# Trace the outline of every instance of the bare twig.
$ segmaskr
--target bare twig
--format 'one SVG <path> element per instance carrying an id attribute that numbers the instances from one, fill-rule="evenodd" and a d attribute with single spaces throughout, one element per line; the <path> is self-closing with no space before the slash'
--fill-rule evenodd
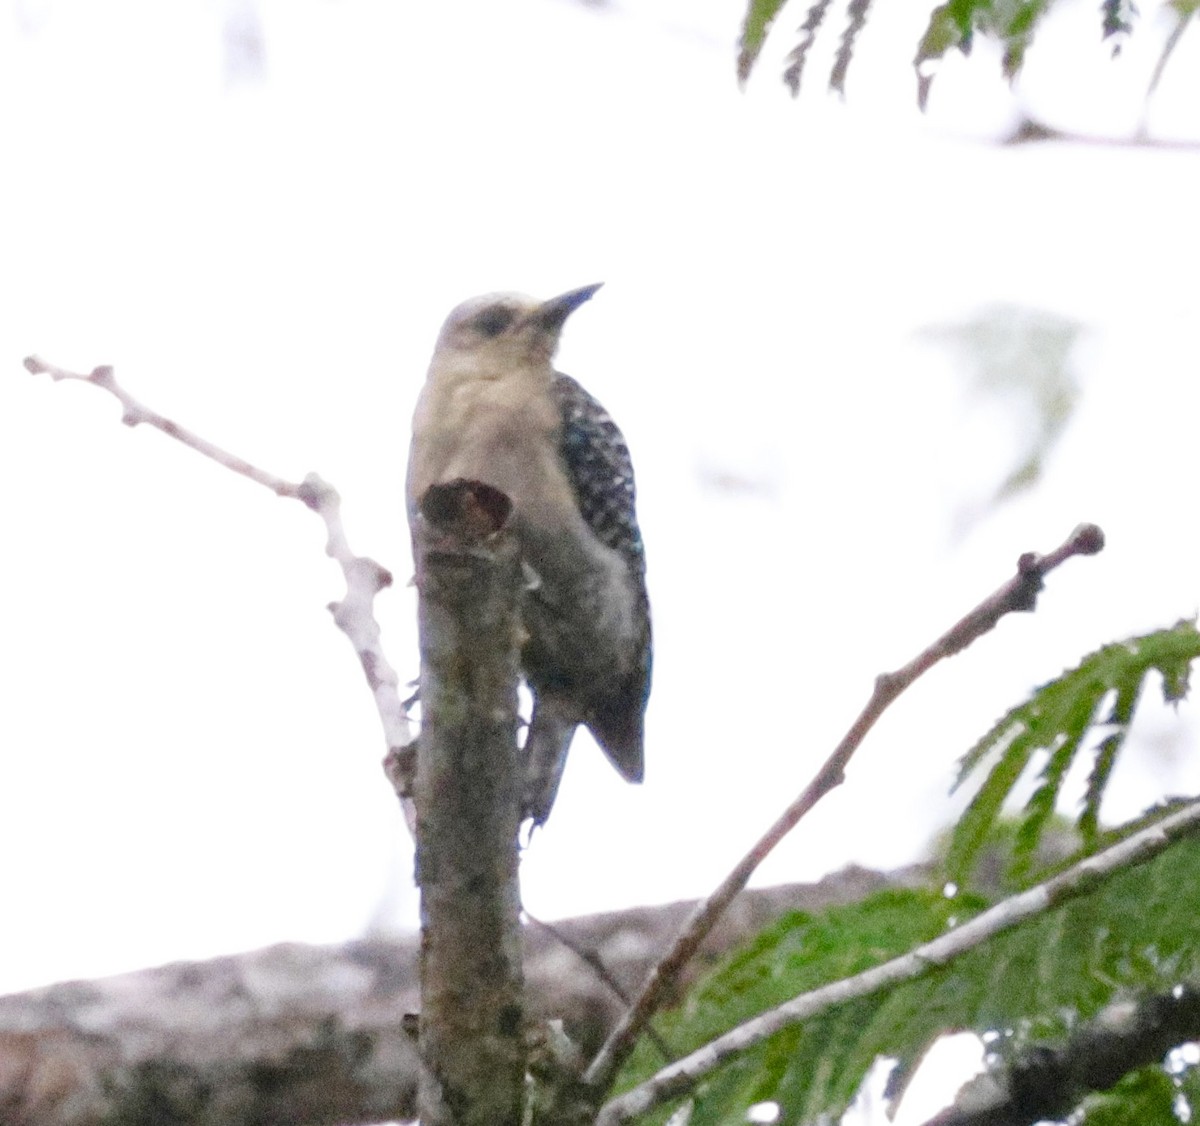
<path id="1" fill-rule="evenodd" d="M 91 384 L 111 393 L 122 404 L 122 422 L 131 427 L 146 423 L 228 469 L 259 484 L 282 497 L 300 500 L 323 520 L 326 530 L 326 553 L 341 567 L 348 588 L 342 600 L 328 604 L 335 622 L 351 641 L 373 694 L 387 744 L 389 758 L 394 758 L 413 740 L 409 720 L 398 690 L 398 679 L 382 649 L 379 627 L 373 615 L 373 598 L 393 581 L 390 572 L 371 558 L 354 554 L 350 547 L 341 521 L 340 498 L 335 488 L 313 473 L 296 483 L 262 469 L 204 439 L 141 403 L 118 384 L 111 366 L 99 366 L 87 375 L 63 369 L 32 355 L 23 361 L 28 372 L 48 375 L 55 380 L 75 380 Z M 402 788 L 397 788 L 411 832 L 413 825 L 411 804 Z"/>
<path id="2" fill-rule="evenodd" d="M 595 950 L 578 943 L 566 935 L 561 929 L 530 914 L 527 909 L 521 909 L 525 920 L 554 939 L 592 970 L 598 979 L 624 1006 L 632 1004 L 632 999 L 608 969 L 603 960 Z M 666 1058 L 670 1057 L 664 1046 L 663 1053 Z"/>
<path id="3" fill-rule="evenodd" d="M 805 789 L 779 817 L 708 899 L 698 907 L 663 960 L 651 971 L 635 1004 L 616 1028 L 585 1073 L 585 1081 L 597 1091 L 606 1091 L 654 1013 L 660 1008 L 677 977 L 699 947 L 707 933 L 768 854 L 823 797 L 842 782 L 849 759 L 886 708 L 923 673 L 943 659 L 958 652 L 992 629 L 1006 613 L 1033 610 L 1045 575 L 1070 557 L 1099 552 L 1105 543 L 1102 531 L 1096 525 L 1084 524 L 1077 527 L 1063 544 L 1045 556 L 1027 552 L 1018 559 L 1016 575 L 983 601 L 904 667 L 877 677 L 873 693 L 853 725 Z"/>
<path id="4" fill-rule="evenodd" d="M 903 981 L 916 980 L 1006 930 L 1092 891 L 1112 876 L 1154 858 L 1175 842 L 1200 831 L 1200 800 L 1158 823 L 1077 864 L 1040 885 L 1013 896 L 952 931 L 918 947 L 908 953 L 862 973 L 805 993 L 743 1024 L 657 1073 L 649 1080 L 603 1106 L 596 1126 L 615 1126 L 691 1089 L 697 1081 L 730 1057 L 757 1044 L 785 1027 L 807 1019 L 829 1008 Z"/>
<path id="5" fill-rule="evenodd" d="M 524 908 L 523 914 L 528 923 L 542 930 L 568 950 L 591 970 L 602 984 L 626 1007 L 632 1005 L 632 999 L 595 949 L 577 942 L 567 935 L 563 929 L 533 916 Z M 646 1033 L 648 1038 L 665 1060 L 669 1062 L 675 1054 L 653 1028 L 649 1027 Z"/>
<path id="6" fill-rule="evenodd" d="M 107 365 L 99 366 L 87 375 L 69 371 L 51 364 L 35 355 L 26 357 L 24 365 L 32 374 L 48 374 L 54 381 L 73 380 L 88 383 L 106 390 L 119 401 L 123 409 L 121 422 L 131 427 L 146 423 L 234 472 L 244 476 L 280 495 L 300 499 L 301 484 L 293 483 L 259 468 L 195 434 L 146 406 L 127 392 L 116 380 L 113 367 Z"/>

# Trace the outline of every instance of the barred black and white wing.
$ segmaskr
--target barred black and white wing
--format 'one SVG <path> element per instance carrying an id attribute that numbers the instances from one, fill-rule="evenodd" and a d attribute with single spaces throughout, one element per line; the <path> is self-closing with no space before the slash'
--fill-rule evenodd
<path id="1" fill-rule="evenodd" d="M 637 781 L 643 774 L 643 717 L 650 688 L 652 665 L 652 640 L 648 598 L 645 585 L 646 562 L 643 541 L 636 514 L 636 487 L 631 457 L 622 432 L 598 401 L 572 377 L 556 372 L 554 390 L 562 420 L 560 450 L 582 517 L 598 540 L 624 558 L 634 592 L 639 636 L 624 675 L 602 697 L 594 701 L 587 722 L 598 742 L 625 777 Z"/>
<path id="2" fill-rule="evenodd" d="M 644 547 L 636 515 L 636 488 L 631 457 L 622 432 L 598 401 L 574 379 L 562 373 L 556 373 L 554 387 L 562 418 L 560 448 L 583 518 L 600 541 L 623 556 L 632 572 L 642 576 L 645 571 Z"/>

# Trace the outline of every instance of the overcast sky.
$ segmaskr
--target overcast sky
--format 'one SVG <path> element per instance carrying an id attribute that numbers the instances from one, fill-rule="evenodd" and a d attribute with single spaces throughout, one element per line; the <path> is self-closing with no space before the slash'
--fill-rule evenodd
<path id="1" fill-rule="evenodd" d="M 528 909 L 547 918 L 705 893 L 802 785 L 854 717 L 878 672 L 901 664 L 1009 574 L 1020 551 L 1050 549 L 1084 518 L 1106 528 L 1109 550 L 1056 572 L 1036 614 L 1014 619 L 902 699 L 864 746 L 847 779 L 762 870 L 762 882 L 816 878 L 852 860 L 886 868 L 919 857 L 956 810 L 946 793 L 955 758 L 1011 703 L 1100 644 L 1197 611 L 1195 282 L 1200 154 L 1187 147 L 995 143 L 1025 109 L 1066 130 L 1129 138 L 1165 29 L 1152 12 L 1116 63 L 1096 40 L 1094 4 L 1066 5 L 1010 90 L 988 45 L 948 62 L 920 116 L 910 62 L 927 5 L 881 5 L 863 34 L 844 103 L 822 89 L 833 37 L 813 59 L 802 99 L 790 101 L 775 77 L 802 12 L 789 10 L 746 93 L 732 78 L 740 2 L 456 3 L 25 0 L 0 20 L 0 148 L 8 159 L 0 231 L 0 453 L 7 481 L 0 832 L 11 918 L 0 947 L 0 991 L 290 940 L 330 941 L 415 922 L 410 847 L 381 770 L 382 735 L 355 659 L 323 607 L 342 592 L 316 518 L 150 431 L 119 426 L 117 404 L 92 388 L 28 376 L 19 362 L 29 352 L 84 370 L 106 362 L 142 401 L 263 467 L 293 479 L 316 470 L 341 490 L 351 544 L 390 567 L 401 581 L 379 601 L 388 654 L 404 680 L 417 674 L 409 552 L 401 498 L 410 414 L 441 319 L 463 297 L 500 288 L 547 295 L 601 279 L 607 286 L 569 325 L 559 359 L 622 423 L 636 459 L 657 640 L 644 787 L 628 787 L 581 735 L 551 821 L 527 851 L 521 876 Z M 1068 361 L 1078 402 L 1035 487 L 999 505 L 989 500 L 1023 455 L 1037 418 L 1019 392 L 981 392 L 968 355 L 928 328 L 968 324 L 1002 304 L 1078 331 Z M 1108 811 L 1126 817 L 1162 794 L 1198 790 L 1192 705 L 1148 709 Z M 1147 120 L 1154 138 L 1199 136 L 1196 43 L 1185 37 Z"/>

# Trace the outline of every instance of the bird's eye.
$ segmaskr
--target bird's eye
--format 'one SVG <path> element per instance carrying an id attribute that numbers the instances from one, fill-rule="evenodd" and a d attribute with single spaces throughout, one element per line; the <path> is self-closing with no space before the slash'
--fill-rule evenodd
<path id="1" fill-rule="evenodd" d="M 484 335 L 488 337 L 497 337 L 511 325 L 515 315 L 513 310 L 500 306 L 494 306 L 483 311 L 475 320 L 475 327 Z"/>

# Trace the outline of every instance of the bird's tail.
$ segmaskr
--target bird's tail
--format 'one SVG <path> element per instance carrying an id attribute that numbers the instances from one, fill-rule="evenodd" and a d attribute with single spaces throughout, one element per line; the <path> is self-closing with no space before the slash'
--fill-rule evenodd
<path id="1" fill-rule="evenodd" d="M 585 722 L 602 751 L 626 781 L 637 783 L 642 781 L 644 772 L 643 717 L 640 709 L 625 707 L 600 708 L 582 721 L 575 706 L 551 694 L 543 692 L 536 696 L 525 746 L 526 767 L 523 817 L 532 818 L 537 826 L 544 824 L 554 803 L 564 770 L 571 741 L 578 726 Z"/>
<path id="2" fill-rule="evenodd" d="M 594 737 L 606 756 L 626 781 L 640 784 L 644 775 L 644 746 L 643 733 L 644 723 L 641 709 L 624 705 L 621 700 L 616 708 L 598 709 L 586 722 Z"/>

